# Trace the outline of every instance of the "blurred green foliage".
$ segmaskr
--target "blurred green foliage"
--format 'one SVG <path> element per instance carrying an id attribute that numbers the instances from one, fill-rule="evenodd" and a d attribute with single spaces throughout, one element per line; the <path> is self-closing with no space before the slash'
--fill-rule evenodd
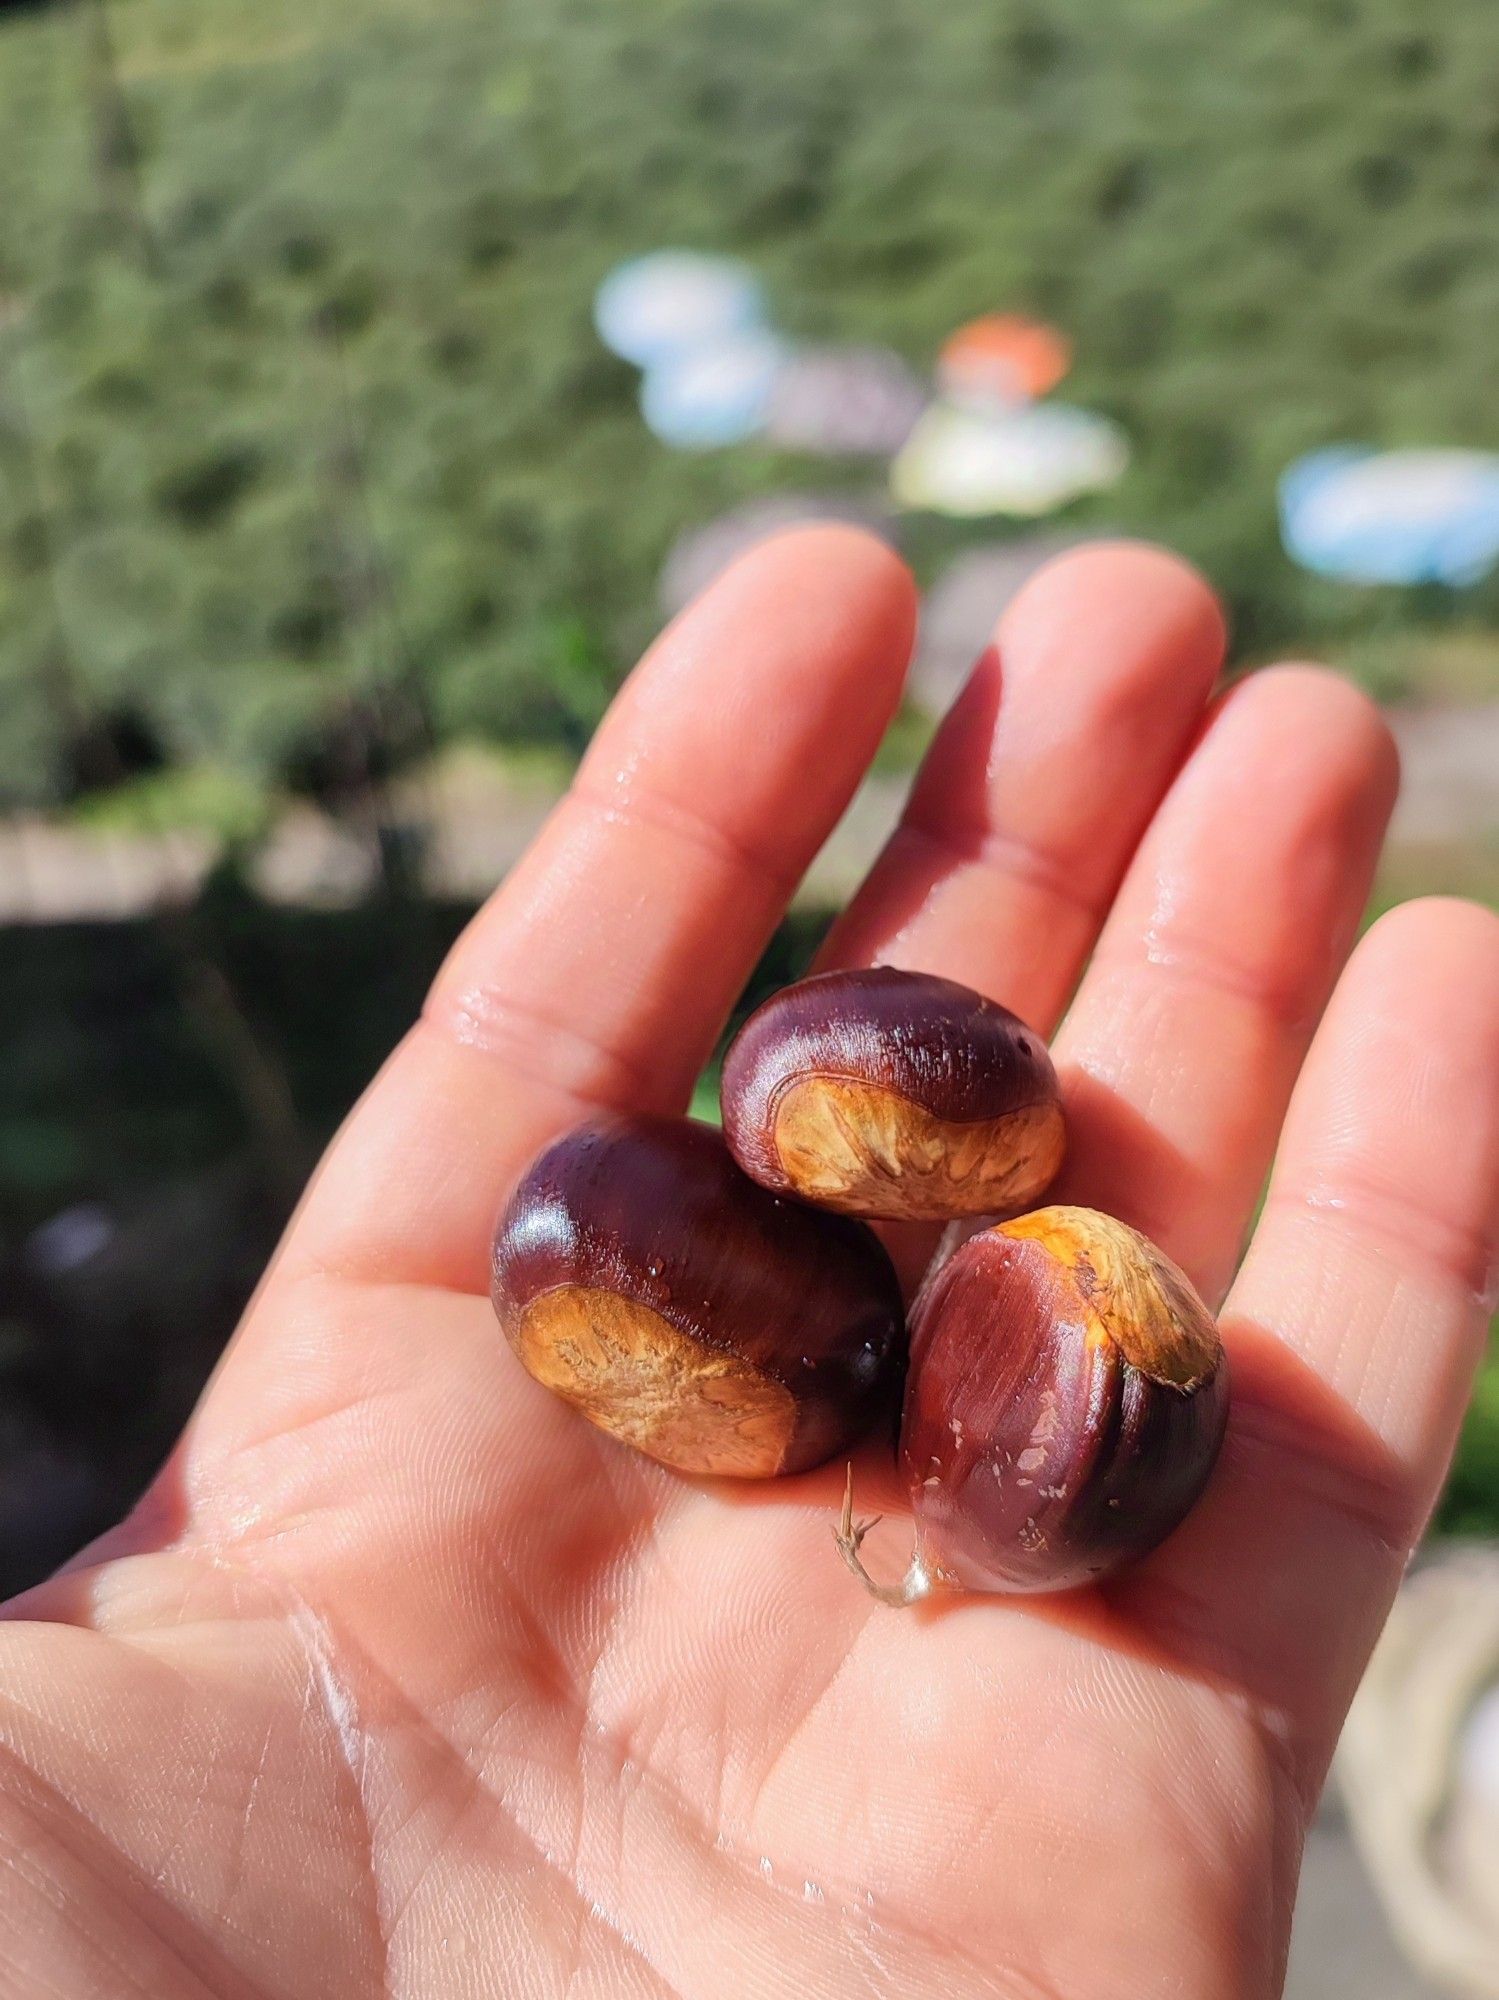
<path id="1" fill-rule="evenodd" d="M 1438 1511 L 1436 1525 L 1443 1532 L 1499 1536 L 1499 1321 L 1491 1331 L 1487 1360 L 1478 1377 L 1455 1460 Z"/>
<path id="2" fill-rule="evenodd" d="M 1438 595 L 1353 591 L 1299 574 L 1278 551 L 1272 485 L 1289 456 L 1335 438 L 1499 444 L 1491 365 L 1499 304 L 1499 108 L 1492 90 L 1499 22 L 1484 0 L 1208 0 L 836 0 L 530 0 L 525 8 L 453 0 L 115 0 L 113 71 L 93 50 L 87 5 L 8 16 L 0 37 L 0 673 L 0 797 L 48 797 L 66 781 L 61 744 L 75 708 L 144 719 L 172 761 L 212 761 L 252 785 L 280 784 L 351 702 L 416 689 L 424 727 L 577 747 L 653 617 L 654 575 L 674 532 L 738 498 L 809 476 L 807 466 L 752 447 L 696 459 L 666 453 L 638 421 L 633 373 L 600 349 L 588 318 L 594 284 L 618 257 L 673 241 L 737 251 L 764 272 L 777 316 L 796 335 L 886 339 L 923 366 L 954 322 L 997 304 L 1053 316 L 1078 342 L 1071 394 L 1120 418 L 1139 445 L 1127 483 L 1074 518 L 1166 538 L 1206 565 L 1232 602 L 1247 649 L 1330 644 L 1398 686 L 1407 632 L 1459 615 Z M 926 520 L 913 533 L 919 568 L 936 564 L 964 532 Z M 1496 584 L 1462 615 L 1494 613 Z"/>

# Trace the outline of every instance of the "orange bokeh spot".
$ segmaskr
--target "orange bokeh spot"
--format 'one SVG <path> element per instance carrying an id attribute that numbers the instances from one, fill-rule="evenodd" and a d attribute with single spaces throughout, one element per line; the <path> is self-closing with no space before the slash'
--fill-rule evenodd
<path id="1" fill-rule="evenodd" d="M 956 330 L 941 348 L 937 366 L 938 382 L 945 392 L 958 396 L 991 396 L 1008 401 L 1042 396 L 1066 375 L 1072 359 L 1071 343 L 1053 327 L 1018 315 L 994 313 L 978 317 Z"/>

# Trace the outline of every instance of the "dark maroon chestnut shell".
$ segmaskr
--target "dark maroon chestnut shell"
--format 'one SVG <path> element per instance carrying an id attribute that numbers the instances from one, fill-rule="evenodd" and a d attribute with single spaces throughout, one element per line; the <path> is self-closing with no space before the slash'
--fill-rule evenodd
<path id="1" fill-rule="evenodd" d="M 1153 1252 L 1156 1270 L 1186 1289 L 1190 1314 L 1214 1355 L 1201 1379 L 1193 1379 L 1168 1317 L 1145 1331 L 1136 1349 L 1157 1372 L 1128 1360 L 1092 1311 L 1093 1270 L 1087 1254 L 1059 1260 L 1042 1240 L 1014 1240 L 995 1228 L 972 1239 L 937 1272 L 914 1312 L 899 1454 L 917 1525 L 917 1564 L 934 1586 L 985 1591 L 1052 1591 L 1080 1585 L 1148 1552 L 1176 1527 L 1203 1491 L 1222 1441 L 1228 1409 L 1228 1367 L 1205 1309 L 1175 1267 Z M 1017 1225 L 1078 1212 L 1054 1209 Z M 1162 1366 L 1157 1341 L 1175 1347 Z"/>
<path id="2" fill-rule="evenodd" d="M 1011 1012 L 962 985 L 938 977 L 883 967 L 816 975 L 775 994 L 752 1015 L 726 1053 L 721 1094 L 725 1134 L 741 1167 L 767 1188 L 848 1213 L 890 1220 L 935 1220 L 1032 1206 L 1061 1165 L 1063 1130 L 1057 1078 L 1043 1041 Z"/>
<path id="3" fill-rule="evenodd" d="M 608 1114 L 581 1125 L 545 1150 L 522 1179 L 497 1227 L 492 1257 L 492 1297 L 499 1320 L 525 1364 L 602 1426 L 679 1469 L 765 1476 L 810 1468 L 855 1439 L 892 1403 L 904 1350 L 904 1308 L 895 1271 L 875 1235 L 860 1224 L 775 1198 L 740 1172 L 718 1131 L 697 1122 Z M 567 1303 L 583 1301 L 586 1352 L 565 1330 L 563 1364 L 529 1337 L 541 1320 Z M 631 1352 L 622 1356 L 615 1326 L 596 1347 L 591 1332 L 601 1320 L 618 1321 L 610 1299 L 624 1302 Z"/>

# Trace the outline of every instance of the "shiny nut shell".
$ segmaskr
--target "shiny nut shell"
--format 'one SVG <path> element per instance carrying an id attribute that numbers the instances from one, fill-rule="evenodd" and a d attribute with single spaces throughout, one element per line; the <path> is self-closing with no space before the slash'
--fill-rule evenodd
<path id="1" fill-rule="evenodd" d="M 896 1275 L 876 1238 L 860 1225 L 774 1198 L 739 1172 L 716 1130 L 686 1121 L 613 1115 L 588 1122 L 547 1149 L 521 1181 L 495 1233 L 491 1293 L 501 1326 L 528 1371 L 595 1424 L 661 1462 L 690 1473 L 764 1477 L 810 1467 L 854 1440 L 889 1403 L 904 1334 Z"/>
<path id="2" fill-rule="evenodd" d="M 1009 1011 L 963 986 L 933 976 L 878 968 L 818 975 L 776 994 L 753 1014 L 727 1053 L 722 1080 L 723 1129 L 741 1166 L 768 1188 L 844 1213 L 885 1220 L 938 1220 L 1029 1206 L 1055 1177 L 1064 1151 L 1064 1127 L 1055 1072 L 1042 1041 Z"/>
<path id="3" fill-rule="evenodd" d="M 1220 1446 L 1228 1408 L 1228 1368 L 1213 1320 L 1184 1275 L 1139 1233 L 1093 1210 L 1059 1207 L 1024 1216 L 974 1237 L 937 1273 L 915 1312 L 900 1455 L 916 1518 L 918 1563 L 936 1582 L 976 1590 L 1055 1590 L 1081 1584 L 1149 1551 L 1176 1526 L 1203 1490 Z"/>

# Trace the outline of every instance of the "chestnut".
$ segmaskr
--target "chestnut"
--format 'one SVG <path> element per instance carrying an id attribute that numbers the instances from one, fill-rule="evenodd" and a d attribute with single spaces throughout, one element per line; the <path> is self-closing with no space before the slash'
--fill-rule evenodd
<path id="1" fill-rule="evenodd" d="M 1056 1175 L 1064 1152 L 1064 1127 L 1056 1074 L 1042 1040 L 1004 1007 L 944 978 L 884 968 L 819 974 L 779 992 L 752 1015 L 727 1052 L 721 1081 L 724 1132 L 742 1168 L 767 1187 L 837 1211 L 880 1220 L 942 1220 L 1030 1207 Z"/>
<path id="2" fill-rule="evenodd" d="M 1185 1275 L 1142 1235 L 1117 1220 L 1085 1208 L 1052 1206 L 971 1237 L 934 1275 L 915 1307 L 900 1442 L 901 1469 L 913 1504 L 917 1548 L 903 1585 L 869 1585 L 883 1600 L 906 1605 L 938 1590 L 1022 1592 L 1071 1589 L 1147 1553 L 1179 1523 L 1203 1490 L 1219 1450 L 1228 1410 L 1228 1367 L 1213 1318 Z M 847 1562 L 869 1584 L 858 1554 L 866 1528 L 853 1526 L 851 1496 L 836 1538 Z"/>
<path id="3" fill-rule="evenodd" d="M 698 1123 L 648 1116 L 605 1115 L 578 1126 L 544 1151 L 520 1181 L 497 1227 L 492 1256 L 492 1300 L 502 1328 L 526 1370 L 600 1427 L 662 1463 L 687 1473 L 767 1477 L 811 1467 L 852 1442 L 892 1400 L 904 1335 L 903 1300 L 891 1262 L 871 1230 L 780 1200 L 741 1174 L 717 1130 Z"/>

